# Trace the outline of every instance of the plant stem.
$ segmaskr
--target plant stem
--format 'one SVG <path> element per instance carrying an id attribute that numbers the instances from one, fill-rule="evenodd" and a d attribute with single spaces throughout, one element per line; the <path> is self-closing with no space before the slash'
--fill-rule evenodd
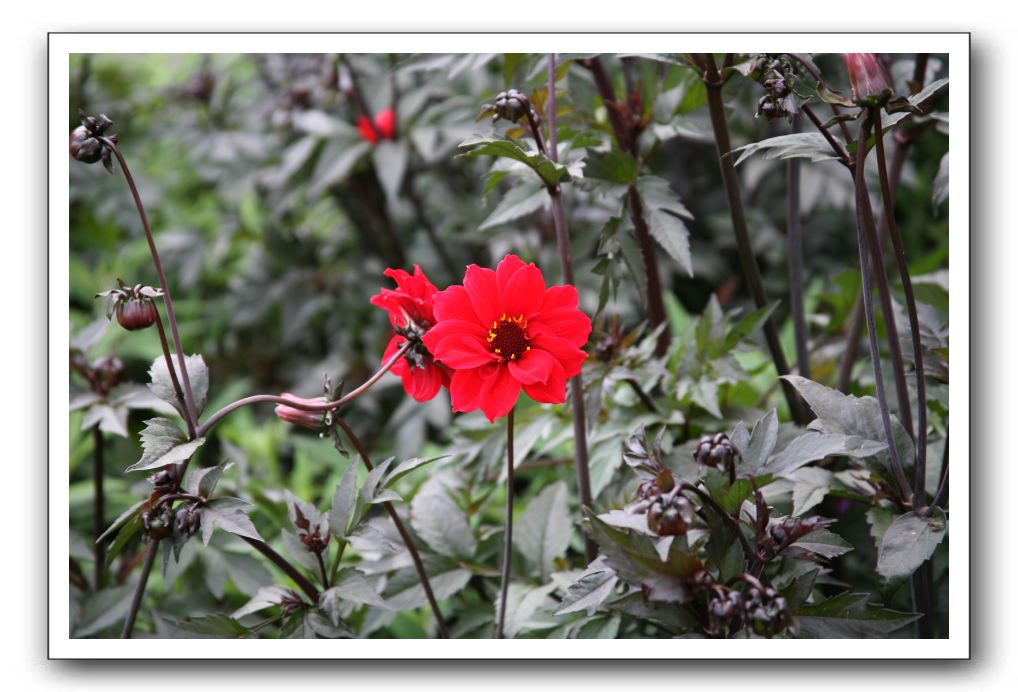
<path id="1" fill-rule="evenodd" d="M 187 412 L 188 408 L 184 394 L 177 376 L 176 369 L 173 365 L 172 358 L 162 322 L 161 316 L 157 307 L 156 312 L 156 325 L 164 358 L 172 385 L 174 389 L 177 400 L 183 410 Z M 185 422 L 187 426 L 189 435 L 192 440 L 196 437 L 195 423 L 189 415 L 184 415 Z M 178 474 L 179 478 L 184 474 Z"/>
<path id="2" fill-rule="evenodd" d="M 103 588 L 106 556 L 106 550 L 104 542 L 98 540 L 105 530 L 104 509 L 105 503 L 103 483 L 104 477 L 104 436 L 97 423 L 93 428 L 93 467 L 94 489 L 93 516 L 93 530 L 95 538 L 94 546 L 95 568 L 95 590 Z"/>
<path id="3" fill-rule="evenodd" d="M 801 159 L 792 157 L 786 164 L 788 185 L 787 196 L 787 213 L 788 217 L 787 246 L 789 273 L 790 307 L 795 335 L 797 366 L 798 374 L 805 378 L 810 379 L 810 359 L 804 303 L 804 266 L 800 199 Z M 797 113 L 793 116 L 792 125 L 793 134 L 801 130 L 801 116 Z"/>
<path id="4" fill-rule="evenodd" d="M 121 636 L 122 639 L 130 639 L 132 634 L 138 611 L 145 591 L 148 579 L 154 563 L 155 558 L 158 552 L 159 540 L 151 540 L 146 548 L 146 554 L 142 570 L 133 597 L 129 612 L 125 621 Z"/>
<path id="5" fill-rule="evenodd" d="M 885 222 L 893 247 L 899 275 L 902 283 L 910 326 L 915 372 L 917 401 L 915 437 L 915 461 L 913 483 L 913 508 L 919 510 L 926 506 L 925 480 L 927 431 L 926 395 L 924 365 L 916 300 L 903 244 L 894 216 L 894 203 L 893 192 L 890 187 L 884 152 L 880 110 L 873 109 L 876 138 L 876 148 Z M 911 411 L 911 403 L 907 400 L 903 405 Z"/>
<path id="6" fill-rule="evenodd" d="M 913 602 L 917 607 L 921 607 L 922 616 L 916 622 L 917 634 L 920 639 L 931 639 L 936 637 L 935 610 L 933 606 L 934 599 L 932 565 L 932 560 L 928 559 L 912 574 L 911 583 Z"/>
<path id="7" fill-rule="evenodd" d="M 346 540 L 337 539 L 338 541 L 338 547 L 330 572 L 330 580 L 334 581 L 338 572 L 345 549 L 348 544 Z"/>
<path id="8" fill-rule="evenodd" d="M 198 436 L 205 436 L 211 428 L 223 418 L 239 408 L 258 403 L 271 403 L 282 404 L 297 409 L 306 411 L 323 412 L 337 409 L 351 402 L 369 390 L 413 345 L 408 341 L 374 374 L 361 385 L 339 399 L 318 404 L 308 404 L 288 398 L 275 395 L 255 395 L 234 401 L 216 412 L 200 425 L 197 432 Z"/>
<path id="9" fill-rule="evenodd" d="M 583 507 L 593 508 L 593 501 L 590 482 L 585 403 L 583 396 L 582 369 L 569 382 L 571 396 L 577 483 L 581 506 L 581 516 Z M 575 285 L 568 228 L 560 185 L 546 187 L 550 198 L 563 278 L 567 284 Z M 538 145 L 552 161 L 557 161 L 557 124 L 555 90 L 555 54 L 548 54 L 548 122 L 550 147 L 544 150 L 541 131 L 527 111 Z M 591 539 L 585 537 L 585 558 L 589 564 L 596 556 L 596 547 Z"/>
<path id="10" fill-rule="evenodd" d="M 386 501 L 382 504 L 394 525 L 410 555 L 421 584 L 435 619 L 441 638 L 450 638 L 448 627 L 434 594 L 422 560 L 414 542 L 391 502 Z M 341 417 L 336 417 L 335 422 L 344 432 L 355 448 L 369 472 L 374 468 L 366 449 L 363 443 L 348 424 Z"/>
<path id="11" fill-rule="evenodd" d="M 319 567 L 322 584 L 322 588 L 326 590 L 330 589 L 330 580 L 321 552 L 317 552 L 315 553 Z"/>
<path id="12" fill-rule="evenodd" d="M 357 75 L 351 64 L 345 54 L 341 54 L 340 59 L 342 63 L 346 68 L 350 78 L 351 86 L 350 93 L 361 114 L 365 117 L 376 137 L 376 141 L 382 141 L 384 138 L 383 134 L 375 122 L 373 115 L 360 87 Z"/>
<path id="13" fill-rule="evenodd" d="M 949 468 L 949 437 L 945 435 L 944 446 L 938 488 L 933 500 L 930 506 L 935 506 L 944 507 L 943 503 L 946 498 L 948 490 Z"/>
<path id="14" fill-rule="evenodd" d="M 635 185 L 630 183 L 627 194 L 630 214 L 643 259 L 646 279 L 647 318 L 652 330 L 667 322 L 663 299 L 663 291 L 655 249 L 643 211 L 642 199 Z M 597 56 L 579 63 L 591 71 L 595 84 L 607 111 L 614 135 L 619 147 L 639 160 L 637 133 L 626 127 L 620 114 L 615 91 L 602 63 Z M 656 356 L 664 355 L 672 341 L 670 329 L 666 327 L 661 333 L 657 341 Z M 627 82 L 627 88 L 631 91 L 631 87 Z"/>
<path id="15" fill-rule="evenodd" d="M 740 543 L 746 560 L 752 565 L 757 561 L 755 552 L 748 542 L 740 527 L 739 522 L 715 502 L 709 495 L 690 483 L 683 483 L 680 487 L 680 489 L 692 492 L 698 496 L 703 503 L 708 505 L 728 526 Z"/>
<path id="16" fill-rule="evenodd" d="M 511 571 L 512 549 L 514 479 L 514 442 L 513 438 L 514 426 L 514 409 L 510 409 L 507 418 L 507 468 L 505 518 L 504 545 L 499 606 L 497 618 L 496 639 L 504 639 L 504 626 L 507 603 L 507 595 Z"/>
<path id="17" fill-rule="evenodd" d="M 857 238 L 859 249 L 863 303 L 866 320 L 869 348 L 873 367 L 877 397 L 880 407 L 882 421 L 889 454 L 891 468 L 901 499 L 907 500 L 911 494 L 894 440 L 886 394 L 884 386 L 871 292 L 869 288 L 872 284 L 870 261 L 873 256 L 868 248 L 869 224 L 872 220 L 872 213 L 867 217 L 865 213 L 868 208 L 869 199 L 864 177 L 864 163 L 866 152 L 866 118 L 860 123 L 859 150 L 855 171 Z"/>
<path id="18" fill-rule="evenodd" d="M 268 545 L 264 541 L 246 536 L 239 536 L 246 542 L 261 553 L 278 567 L 300 587 L 311 600 L 312 604 L 317 605 L 319 600 L 319 592 L 312 582 L 308 579 L 289 562 Z"/>
<path id="19" fill-rule="evenodd" d="M 802 104 L 801 109 L 809 118 L 818 130 L 825 138 L 831 146 L 835 154 L 839 157 L 839 161 L 848 168 L 852 167 L 852 159 L 843 145 L 834 136 L 814 112 L 807 104 Z"/>
<path id="20" fill-rule="evenodd" d="M 141 198 L 130 170 L 117 144 L 106 136 L 97 138 L 113 152 L 119 163 L 131 192 L 145 233 L 153 263 L 159 280 L 175 350 L 179 365 L 185 399 L 185 418 L 190 418 L 192 425 L 196 426 L 198 418 L 195 407 L 190 383 L 169 287 Z"/>
<path id="21" fill-rule="evenodd" d="M 731 145 L 721 92 L 723 84 L 712 54 L 704 54 L 701 58 L 706 66 L 704 78 L 710 114 L 721 171 L 742 266 L 757 309 L 766 307 L 768 302 L 759 268 L 752 248 L 745 216 L 737 174 L 730 156 Z M 765 339 L 779 377 L 783 377 L 790 372 L 779 338 L 773 314 L 763 324 Z M 793 387 L 783 378 L 781 384 L 792 418 L 800 425 L 805 425 L 809 419 Z"/>

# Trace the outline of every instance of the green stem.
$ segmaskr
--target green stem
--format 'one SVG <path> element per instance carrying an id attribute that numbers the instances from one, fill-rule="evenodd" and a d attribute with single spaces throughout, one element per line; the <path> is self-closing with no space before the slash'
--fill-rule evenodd
<path id="1" fill-rule="evenodd" d="M 514 443 L 513 439 L 514 419 L 514 409 L 511 409 L 507 417 L 507 468 L 505 518 L 504 545 L 499 606 L 497 619 L 496 638 L 504 639 L 504 626 L 507 603 L 507 596 L 511 570 L 513 515 L 514 479 Z"/>

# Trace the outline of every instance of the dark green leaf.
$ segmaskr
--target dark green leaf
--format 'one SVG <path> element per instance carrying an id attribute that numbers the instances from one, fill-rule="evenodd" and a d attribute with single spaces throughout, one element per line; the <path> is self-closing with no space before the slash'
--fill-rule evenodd
<path id="1" fill-rule="evenodd" d="M 254 506 L 238 498 L 220 497 L 211 500 L 200 508 L 203 544 L 207 546 L 215 528 L 219 528 L 230 533 L 259 540 L 262 540 L 252 522 L 245 512 Z"/>
<path id="2" fill-rule="evenodd" d="M 882 637 L 916 620 L 919 615 L 889 610 L 868 604 L 868 598 L 866 594 L 843 593 L 818 604 L 802 606 L 794 615 L 802 631 L 819 638 L 869 638 Z"/>
<path id="3" fill-rule="evenodd" d="M 422 491 L 414 498 L 411 504 L 410 520 L 414 529 L 431 548 L 441 554 L 451 557 L 465 559 L 473 557 L 477 549 L 477 543 L 465 514 L 454 501 L 438 488 L 426 492 Z"/>
<path id="4" fill-rule="evenodd" d="M 190 383 L 197 415 L 201 415 L 206 403 L 209 384 L 209 372 L 201 354 L 185 356 L 185 364 Z M 154 360 L 149 370 L 150 381 L 149 388 L 160 399 L 171 405 L 183 416 L 184 411 L 177 398 L 164 357 L 160 356 Z M 180 376 L 181 370 L 175 354 L 173 360 L 173 366 L 179 383 L 184 387 L 184 382 Z"/>
<path id="5" fill-rule="evenodd" d="M 569 546 L 573 534 L 568 502 L 568 491 L 565 482 L 559 481 L 547 487 L 532 500 L 527 508 L 517 519 L 514 535 L 514 544 L 542 578 L 547 577 L 553 569 L 555 559 L 563 555 Z"/>
<path id="6" fill-rule="evenodd" d="M 357 474 L 356 461 L 350 463 L 334 493 L 329 514 L 329 524 L 331 532 L 338 538 L 345 538 L 356 506 L 356 495 L 357 491 L 356 484 Z"/>
<path id="7" fill-rule="evenodd" d="M 917 568 L 929 558 L 946 535 L 947 517 L 941 508 L 934 508 L 931 516 L 923 519 L 914 512 L 909 512 L 896 518 L 886 530 L 881 543 L 877 563 L 877 572 L 888 579 L 896 579 L 910 576 Z"/>
<path id="8" fill-rule="evenodd" d="M 195 451 L 204 444 L 206 438 L 198 438 L 194 440 L 188 441 L 185 433 L 178 428 L 175 423 L 164 418 L 156 418 L 145 421 L 146 427 L 141 434 L 143 453 L 141 460 L 125 470 L 130 471 L 143 471 L 181 463 L 191 458 Z"/>
<path id="9" fill-rule="evenodd" d="M 814 162 L 837 159 L 837 155 L 832 151 L 831 146 L 821 134 L 814 132 L 808 132 L 776 136 L 759 142 L 755 142 L 733 149 L 729 155 L 741 152 L 735 163 L 736 166 L 755 154 L 762 154 L 764 160 L 796 158 L 807 158 Z"/>
<path id="10" fill-rule="evenodd" d="M 583 572 L 575 582 L 568 587 L 562 600 L 555 612 L 556 616 L 584 610 L 591 616 L 595 611 L 605 600 L 611 596 L 618 581 L 616 573 L 604 563 L 603 557 L 599 557 Z"/>
<path id="11" fill-rule="evenodd" d="M 570 179 L 567 169 L 564 165 L 553 162 L 544 155 L 539 152 L 522 148 L 518 143 L 508 138 L 493 136 L 476 135 L 465 140 L 459 144 L 459 148 L 466 151 L 460 156 L 470 157 L 484 155 L 508 158 L 523 163 L 535 171 L 545 184 L 554 185 Z"/>
<path id="12" fill-rule="evenodd" d="M 232 465 L 230 461 L 225 463 L 212 467 L 194 469 L 188 477 L 186 488 L 187 492 L 194 495 L 198 495 L 202 497 L 211 497 L 220 478 L 223 472 Z"/>
<path id="13" fill-rule="evenodd" d="M 692 277 L 693 271 L 688 230 L 683 220 L 692 220 L 692 216 L 669 186 L 668 182 L 655 176 L 640 176 L 636 183 L 636 187 L 640 194 L 644 214 L 650 234 L 673 259 Z"/>

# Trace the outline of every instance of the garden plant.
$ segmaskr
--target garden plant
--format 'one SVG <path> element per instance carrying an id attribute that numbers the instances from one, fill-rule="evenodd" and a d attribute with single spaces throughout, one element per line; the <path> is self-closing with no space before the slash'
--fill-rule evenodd
<path id="1" fill-rule="evenodd" d="M 934 54 L 336 54 L 326 55 L 73 55 L 70 74 L 70 604 L 71 637 L 388 638 L 781 638 L 948 637 L 948 60 Z"/>

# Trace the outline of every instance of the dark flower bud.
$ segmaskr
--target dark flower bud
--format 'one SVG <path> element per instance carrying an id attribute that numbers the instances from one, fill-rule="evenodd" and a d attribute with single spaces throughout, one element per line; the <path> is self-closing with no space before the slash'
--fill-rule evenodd
<path id="1" fill-rule="evenodd" d="M 713 436 L 706 436 L 702 437 L 693 454 L 695 460 L 702 466 L 708 466 L 722 470 L 734 467 L 736 457 L 740 454 L 738 450 L 731 442 L 727 435 L 723 433 L 719 433 Z"/>
<path id="2" fill-rule="evenodd" d="M 497 95 L 492 110 L 494 111 L 493 120 L 497 120 L 500 118 L 515 122 L 526 115 L 531 109 L 531 105 L 529 99 L 523 94 L 515 89 L 510 89 Z"/>
<path id="3" fill-rule="evenodd" d="M 689 530 L 695 512 L 691 502 L 682 496 L 668 494 L 670 495 L 659 495 L 652 503 L 647 512 L 647 521 L 649 529 L 661 536 L 672 536 L 683 535 Z"/>
<path id="4" fill-rule="evenodd" d="M 157 318 L 157 310 L 153 300 L 146 298 L 136 298 L 119 301 L 116 310 L 117 320 L 121 327 L 129 331 L 135 331 L 145 329 L 152 326 Z"/>
<path id="5" fill-rule="evenodd" d="M 82 124 L 71 132 L 69 138 L 69 152 L 72 157 L 81 162 L 90 164 L 102 160 L 108 171 L 112 172 L 112 153 L 108 145 L 99 139 L 113 123 L 105 114 L 101 114 L 98 118 L 87 116 L 80 112 Z M 116 140 L 115 135 L 108 138 L 115 144 Z"/>
<path id="6" fill-rule="evenodd" d="M 852 91 L 853 99 L 857 105 L 862 106 L 882 105 L 888 101 L 893 94 L 893 86 L 885 68 L 876 53 L 849 53 L 841 55 L 848 73 Z"/>

